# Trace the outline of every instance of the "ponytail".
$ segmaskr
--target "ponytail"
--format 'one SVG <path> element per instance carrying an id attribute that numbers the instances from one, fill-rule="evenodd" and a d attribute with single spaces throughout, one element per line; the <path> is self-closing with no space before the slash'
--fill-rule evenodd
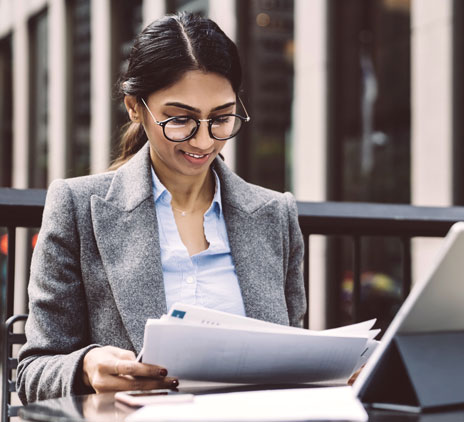
<path id="1" fill-rule="evenodd" d="M 109 170 L 115 170 L 121 166 L 126 162 L 141 149 L 147 140 L 145 132 L 143 126 L 139 123 L 129 122 L 124 125 L 122 129 L 122 133 L 119 150 L 119 155 L 112 163 L 109 168 Z"/>

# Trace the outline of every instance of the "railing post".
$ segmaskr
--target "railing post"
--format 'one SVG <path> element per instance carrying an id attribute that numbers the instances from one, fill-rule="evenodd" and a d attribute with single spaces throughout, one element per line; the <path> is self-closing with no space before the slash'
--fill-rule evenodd
<path id="1" fill-rule="evenodd" d="M 304 328 L 309 329 L 309 290 L 310 286 L 309 271 L 309 258 L 310 254 L 309 247 L 309 234 L 304 234 L 304 257 L 303 272 L 305 291 L 306 302 L 307 310 L 304 319 L 303 324 Z"/>
<path id="2" fill-rule="evenodd" d="M 15 269 L 15 260 L 16 238 L 16 226 L 8 226 L 8 246 L 7 269 L 6 300 L 7 300 L 6 313 L 5 320 L 12 316 L 14 312 L 14 291 Z"/>
<path id="3" fill-rule="evenodd" d="M 403 257 L 403 274 L 402 293 L 403 301 L 408 296 L 411 288 L 411 276 L 412 278 L 411 271 L 411 253 L 410 238 L 406 237 L 401 238 Z"/>
<path id="4" fill-rule="evenodd" d="M 360 321 L 361 309 L 361 240 L 360 236 L 353 236 L 353 279 L 352 302 L 352 315 L 354 322 Z"/>

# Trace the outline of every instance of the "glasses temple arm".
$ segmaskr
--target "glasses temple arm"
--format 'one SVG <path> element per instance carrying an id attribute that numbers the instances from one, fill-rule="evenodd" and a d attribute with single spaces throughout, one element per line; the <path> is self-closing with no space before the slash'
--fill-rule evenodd
<path id="1" fill-rule="evenodd" d="M 246 116 L 246 120 L 248 123 L 251 119 L 251 118 L 248 113 L 246 109 L 244 104 L 239 96 L 237 96 L 244 111 L 245 111 Z"/>
<path id="2" fill-rule="evenodd" d="M 155 117 L 152 113 L 148 106 L 143 98 L 141 98 L 141 100 L 145 106 L 152 118 L 157 125 L 160 125 L 160 123 Z"/>

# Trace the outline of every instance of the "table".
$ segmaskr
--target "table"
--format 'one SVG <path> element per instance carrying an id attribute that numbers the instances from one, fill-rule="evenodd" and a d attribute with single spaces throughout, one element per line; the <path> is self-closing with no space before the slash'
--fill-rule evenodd
<path id="1" fill-rule="evenodd" d="M 105 393 L 68 397 L 46 400 L 30 404 L 21 409 L 19 414 L 21 421 L 34 422 L 123 422 L 127 416 L 135 410 L 114 401 L 114 393 Z M 369 422 L 464 422 L 464 408 L 442 412 L 423 414 L 419 415 L 406 413 L 368 409 Z M 182 382 L 179 391 L 188 393 L 201 394 L 215 392 L 238 391 L 272 388 L 298 388 L 307 387 L 307 385 L 249 386 L 220 385 L 208 383 L 199 384 Z"/>

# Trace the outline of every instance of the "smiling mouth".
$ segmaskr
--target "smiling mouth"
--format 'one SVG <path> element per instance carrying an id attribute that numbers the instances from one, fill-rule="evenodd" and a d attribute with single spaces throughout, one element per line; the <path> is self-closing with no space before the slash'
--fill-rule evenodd
<path id="1" fill-rule="evenodd" d="M 205 157 L 209 155 L 210 154 L 201 154 L 203 155 L 195 154 L 187 152 L 184 151 L 184 155 L 185 154 L 196 159 L 200 159 Z"/>

